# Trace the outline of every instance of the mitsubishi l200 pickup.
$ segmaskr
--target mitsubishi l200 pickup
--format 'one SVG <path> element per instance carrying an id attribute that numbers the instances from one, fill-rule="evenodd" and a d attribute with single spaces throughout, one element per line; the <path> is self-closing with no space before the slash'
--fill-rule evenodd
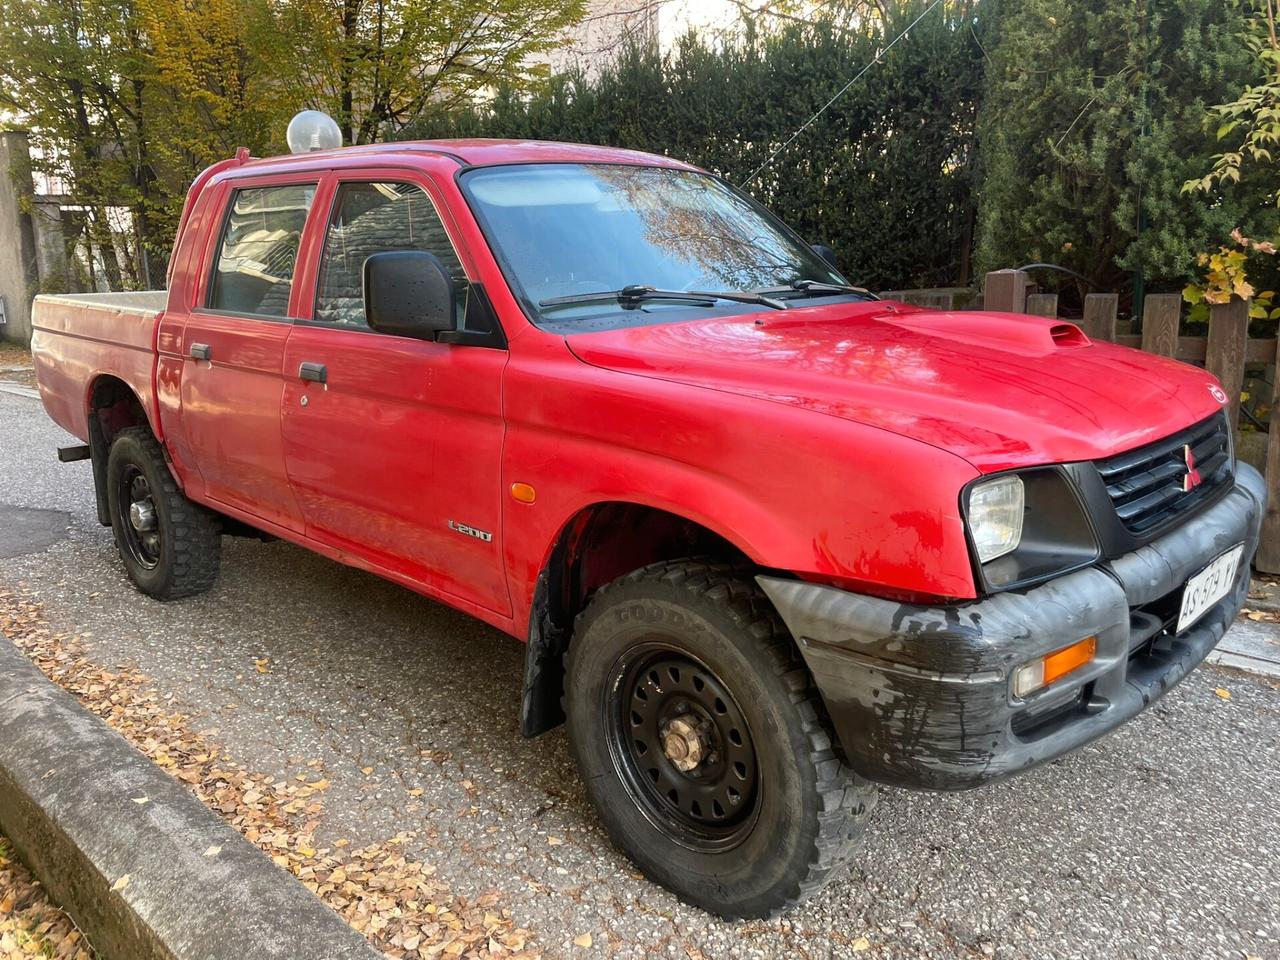
<path id="1" fill-rule="evenodd" d="M 1204 370 L 1090 339 L 1073 323 L 993 312 L 938 312 L 880 299 L 849 283 L 826 255 L 723 180 L 670 158 L 596 147 L 534 142 L 438 141 L 355 147 L 260 160 L 242 154 L 207 169 L 190 188 L 162 294 L 42 296 L 35 301 L 33 350 L 40 393 L 51 418 L 84 442 L 62 454 L 91 458 L 99 520 L 111 527 L 128 577 L 149 596 L 171 601 L 212 587 L 224 534 L 268 534 L 366 570 L 460 609 L 528 643 L 520 725 L 531 736 L 565 722 L 583 785 L 613 839 L 647 875 L 692 903 L 729 918 L 766 916 L 798 902 L 849 861 L 881 783 L 935 790 L 967 789 L 1039 765 L 1117 728 L 1178 683 L 1216 644 L 1243 603 L 1266 495 L 1260 474 L 1235 459 L 1227 395 Z"/>

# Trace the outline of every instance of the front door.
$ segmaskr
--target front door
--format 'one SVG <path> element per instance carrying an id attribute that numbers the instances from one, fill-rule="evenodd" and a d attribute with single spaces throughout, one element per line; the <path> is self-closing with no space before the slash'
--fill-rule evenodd
<path id="1" fill-rule="evenodd" d="M 219 241 L 212 253 L 201 304 L 187 318 L 183 331 L 181 380 L 182 426 L 209 498 L 291 530 L 302 532 L 302 515 L 286 475 L 280 419 L 284 354 L 292 323 L 293 277 L 301 239 L 318 185 L 313 181 L 258 186 L 244 185 L 230 192 Z"/>
<path id="2" fill-rule="evenodd" d="M 499 480 L 503 430 L 500 385 L 507 354 L 500 341 L 438 342 L 379 334 L 366 323 L 362 287 L 362 263 L 371 254 L 392 250 L 426 250 L 440 258 L 459 282 L 459 325 L 480 292 L 469 285 L 459 257 L 429 192 L 430 183 L 399 171 L 384 177 L 340 180 L 333 197 L 316 284 L 316 297 L 310 321 L 295 323 L 286 346 L 283 433 L 288 474 L 304 515 L 308 536 L 390 572 L 503 615 L 510 611 L 501 551 Z"/>

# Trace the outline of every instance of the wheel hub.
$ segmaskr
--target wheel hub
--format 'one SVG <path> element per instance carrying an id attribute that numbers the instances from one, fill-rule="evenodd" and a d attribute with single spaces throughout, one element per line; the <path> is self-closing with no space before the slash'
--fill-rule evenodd
<path id="1" fill-rule="evenodd" d="M 681 771 L 686 773 L 695 769 L 703 760 L 708 745 L 705 731 L 691 723 L 687 716 L 682 716 L 669 721 L 662 729 L 661 736 L 665 756 Z"/>
<path id="2" fill-rule="evenodd" d="M 159 562 L 161 550 L 161 522 L 150 486 L 141 469 L 135 464 L 130 464 L 122 471 L 118 484 L 118 501 L 121 519 L 120 541 L 122 546 L 135 563 L 145 569 L 154 569 Z"/>
<path id="3" fill-rule="evenodd" d="M 129 516 L 131 525 L 136 531 L 143 532 L 153 531 L 156 527 L 156 518 L 154 506 L 149 500 L 131 502 L 129 509 Z"/>

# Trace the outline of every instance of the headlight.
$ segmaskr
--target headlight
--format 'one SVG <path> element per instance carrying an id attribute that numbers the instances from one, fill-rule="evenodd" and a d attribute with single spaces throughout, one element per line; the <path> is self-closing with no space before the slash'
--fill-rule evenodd
<path id="1" fill-rule="evenodd" d="M 968 525 L 979 561 L 984 564 L 1015 550 L 1021 540 L 1025 507 L 1025 492 L 1022 478 L 1016 475 L 1006 475 L 976 485 L 970 488 L 968 506 Z"/>
<path id="2" fill-rule="evenodd" d="M 969 534 L 978 563 L 979 585 L 989 592 L 1024 586 L 1089 565 L 1100 556 L 1100 544 L 1079 493 L 1079 482 L 1073 478 L 1077 465 L 1069 464 L 1060 466 L 1038 467 L 974 481 L 961 496 Z"/>

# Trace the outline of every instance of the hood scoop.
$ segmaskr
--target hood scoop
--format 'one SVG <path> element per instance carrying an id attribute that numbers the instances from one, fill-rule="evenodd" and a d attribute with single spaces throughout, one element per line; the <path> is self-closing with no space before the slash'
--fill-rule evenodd
<path id="1" fill-rule="evenodd" d="M 1043 356 L 1060 349 L 1087 346 L 1092 342 L 1078 326 L 1063 321 L 1018 314 L 919 311 L 905 314 L 887 313 L 877 316 L 880 321 L 932 337 L 973 345 L 987 346 L 1028 356 Z"/>
<path id="2" fill-rule="evenodd" d="M 1058 347 L 1088 346 L 1091 342 L 1081 329 L 1074 324 L 1057 322 L 1050 329 L 1050 336 Z"/>

